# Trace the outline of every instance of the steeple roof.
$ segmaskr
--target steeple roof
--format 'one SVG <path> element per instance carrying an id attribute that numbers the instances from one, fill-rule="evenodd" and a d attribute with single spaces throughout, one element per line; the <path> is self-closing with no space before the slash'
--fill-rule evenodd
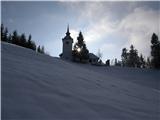
<path id="1" fill-rule="evenodd" d="M 68 24 L 67 29 L 66 35 L 62 40 L 62 41 L 67 40 L 71 40 L 72 44 L 73 42 L 73 40 L 70 35 L 69 29 L 69 25 Z"/>
<path id="2" fill-rule="evenodd" d="M 70 36 L 69 28 L 69 24 L 68 23 L 66 35 L 69 36 Z"/>

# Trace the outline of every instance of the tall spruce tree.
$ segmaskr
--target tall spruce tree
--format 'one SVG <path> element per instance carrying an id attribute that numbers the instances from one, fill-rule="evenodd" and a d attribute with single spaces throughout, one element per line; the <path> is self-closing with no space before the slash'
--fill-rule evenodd
<path id="1" fill-rule="evenodd" d="M 8 42 L 11 43 L 12 43 L 12 35 L 10 33 L 8 37 Z"/>
<path id="2" fill-rule="evenodd" d="M 45 53 L 45 49 L 44 46 L 42 46 L 41 51 L 42 55 L 43 54 Z"/>
<path id="3" fill-rule="evenodd" d="M 33 41 L 31 41 L 31 49 L 35 51 L 36 51 L 36 47 L 37 49 L 35 42 Z"/>
<path id="4" fill-rule="evenodd" d="M 149 57 L 147 57 L 146 67 L 149 68 L 151 68 L 151 61 Z"/>
<path id="5" fill-rule="evenodd" d="M 76 60 L 74 59 L 79 59 L 81 63 L 83 60 L 88 60 L 89 58 L 89 52 L 84 41 L 84 39 L 82 33 L 83 32 L 80 32 L 78 38 L 77 36 L 77 41 L 74 46 L 73 53 L 73 59 Z"/>
<path id="6" fill-rule="evenodd" d="M 3 41 L 9 42 L 8 41 L 8 29 L 6 27 L 3 34 Z"/>
<path id="7" fill-rule="evenodd" d="M 87 48 L 85 42 L 83 45 L 82 52 L 81 50 L 82 54 L 82 59 L 87 60 L 89 59 L 89 52 Z"/>
<path id="8" fill-rule="evenodd" d="M 145 68 L 145 65 L 146 63 L 142 54 L 141 54 L 139 58 L 140 67 L 143 68 Z"/>
<path id="9" fill-rule="evenodd" d="M 44 46 L 41 47 L 40 44 L 37 49 L 37 53 L 38 52 L 42 54 L 45 54 Z"/>
<path id="10" fill-rule="evenodd" d="M 1 40 L 4 41 L 4 26 L 5 25 L 1 24 Z"/>
<path id="11" fill-rule="evenodd" d="M 12 39 L 12 43 L 18 45 L 19 45 L 19 37 L 16 30 L 13 32 Z"/>
<path id="12" fill-rule="evenodd" d="M 27 43 L 25 34 L 23 33 L 20 38 L 20 46 L 25 47 L 27 47 Z"/>
<path id="13" fill-rule="evenodd" d="M 126 48 L 123 48 L 122 51 L 121 60 L 122 58 L 122 66 L 127 66 L 128 60 L 128 52 Z"/>
<path id="14" fill-rule="evenodd" d="M 33 38 L 31 37 L 33 36 L 29 35 L 27 43 L 27 48 L 29 48 L 33 50 L 36 50 L 36 46 L 35 41 L 34 43 L 31 39 Z M 38 50 L 38 49 L 37 48 L 37 50 Z"/>
<path id="15" fill-rule="evenodd" d="M 37 52 L 41 53 L 41 49 L 40 44 L 37 49 Z"/>
<path id="16" fill-rule="evenodd" d="M 27 43 L 27 48 L 33 49 L 32 48 L 32 44 L 31 39 L 31 35 L 29 35 Z"/>
<path id="17" fill-rule="evenodd" d="M 129 57 L 128 62 L 128 66 L 131 67 L 140 67 L 139 60 L 138 52 L 135 48 L 134 50 L 134 46 L 132 44 L 130 47 L 129 55 L 128 59 Z"/>
<path id="18" fill-rule="evenodd" d="M 153 68 L 160 69 L 160 40 L 159 42 L 158 37 L 154 32 L 151 39 L 151 45 L 152 43 L 151 48 L 151 54 L 152 58 L 151 59 L 151 64 Z"/>

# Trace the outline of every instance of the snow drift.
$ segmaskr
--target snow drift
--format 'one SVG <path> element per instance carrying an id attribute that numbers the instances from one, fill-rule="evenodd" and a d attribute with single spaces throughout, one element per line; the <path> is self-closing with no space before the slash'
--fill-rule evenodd
<path id="1" fill-rule="evenodd" d="M 156 120 L 160 119 L 160 85 L 160 71 L 141 69 L 110 67 L 101 67 L 67 62 L 60 59 L 40 54 L 28 49 L 6 43 L 1 43 L 1 65 L 2 69 L 1 73 L 2 77 L 1 81 L 2 111 L 2 119 L 29 120 L 41 120 L 39 119 L 48 120 Z"/>

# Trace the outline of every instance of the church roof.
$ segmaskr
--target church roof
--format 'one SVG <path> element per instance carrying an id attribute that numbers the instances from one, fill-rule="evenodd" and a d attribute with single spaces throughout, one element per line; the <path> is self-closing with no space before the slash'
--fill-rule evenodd
<path id="1" fill-rule="evenodd" d="M 99 59 L 99 57 L 92 53 L 89 53 L 89 58 L 92 59 Z"/>
<path id="2" fill-rule="evenodd" d="M 68 24 L 67 29 L 66 36 L 61 40 L 68 40 L 68 39 L 72 40 L 73 43 L 73 40 L 71 36 L 70 37 L 69 26 Z"/>

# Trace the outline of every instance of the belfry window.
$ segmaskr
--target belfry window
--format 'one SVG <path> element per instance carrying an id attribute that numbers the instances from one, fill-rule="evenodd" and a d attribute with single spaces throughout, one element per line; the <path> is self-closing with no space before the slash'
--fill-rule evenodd
<path id="1" fill-rule="evenodd" d="M 66 44 L 69 44 L 68 40 L 67 42 L 66 40 Z"/>

